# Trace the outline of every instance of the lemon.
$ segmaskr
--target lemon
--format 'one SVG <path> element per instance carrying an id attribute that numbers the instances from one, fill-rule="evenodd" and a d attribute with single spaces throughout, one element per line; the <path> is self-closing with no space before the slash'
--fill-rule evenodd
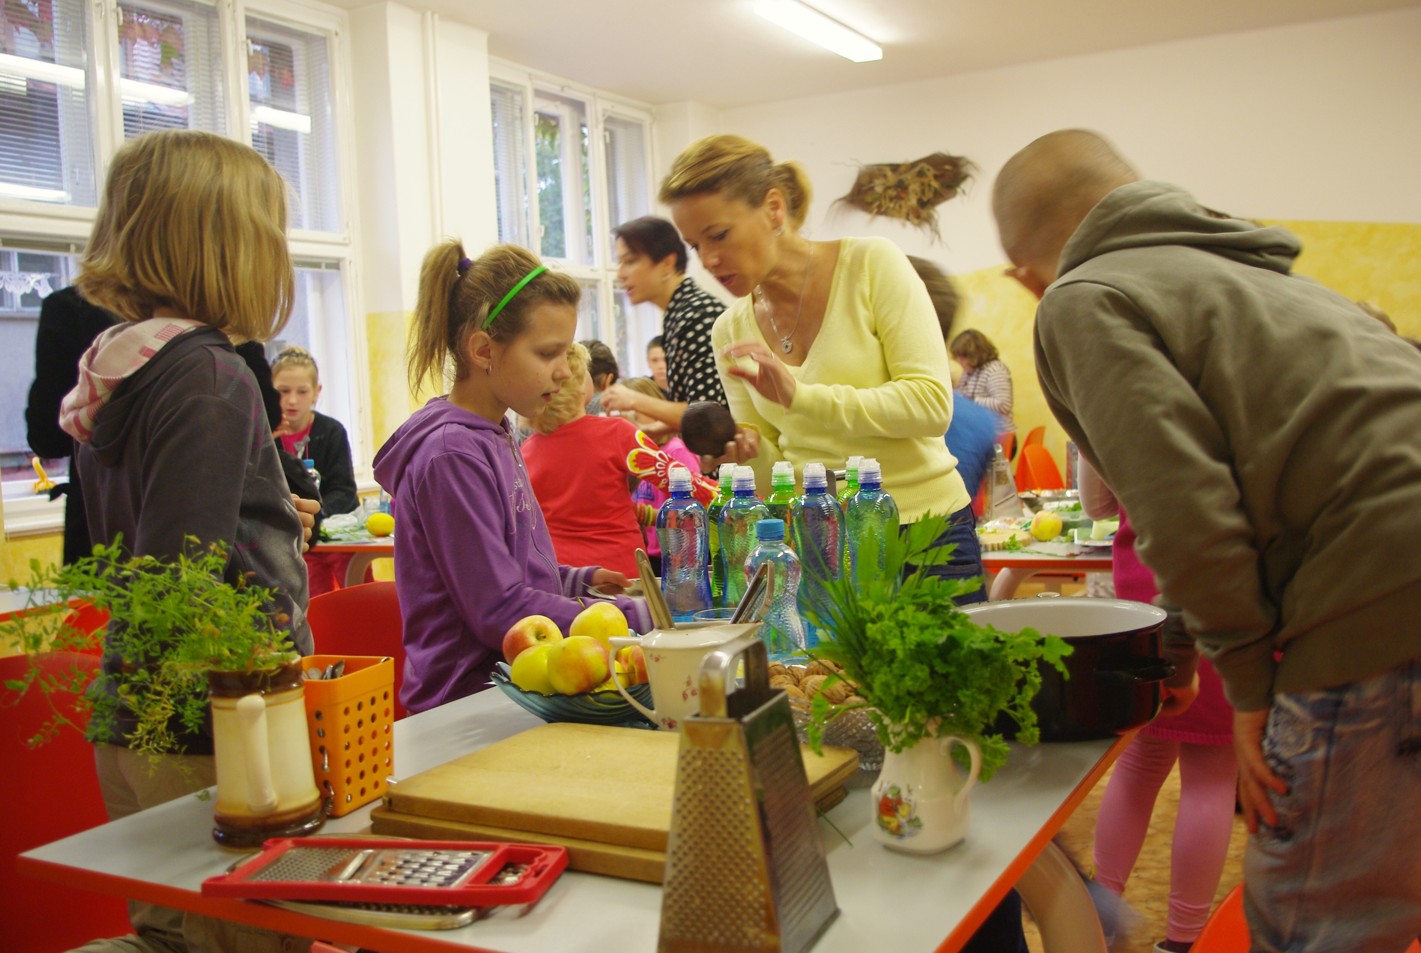
<path id="1" fill-rule="evenodd" d="M 1034 538 L 1043 542 L 1052 540 L 1062 534 L 1063 524 L 1061 517 L 1053 511 L 1041 511 L 1034 515 L 1031 524 L 1031 532 Z"/>
<path id="2" fill-rule="evenodd" d="M 365 523 L 365 529 L 374 536 L 381 537 L 388 536 L 394 531 L 395 525 L 394 519 L 389 513 L 377 512 L 369 515 Z"/>

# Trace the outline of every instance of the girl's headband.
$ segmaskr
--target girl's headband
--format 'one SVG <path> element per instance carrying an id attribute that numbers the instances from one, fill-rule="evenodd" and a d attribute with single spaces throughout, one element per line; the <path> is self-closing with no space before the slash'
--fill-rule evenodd
<path id="1" fill-rule="evenodd" d="M 547 270 L 547 266 L 539 265 L 531 271 L 512 287 L 490 311 L 482 325 L 481 330 L 487 330 L 497 316 L 516 295 L 536 277 Z"/>

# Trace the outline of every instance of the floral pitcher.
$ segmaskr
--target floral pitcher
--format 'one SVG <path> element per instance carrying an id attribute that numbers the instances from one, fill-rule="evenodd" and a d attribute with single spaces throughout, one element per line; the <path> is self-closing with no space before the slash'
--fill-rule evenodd
<path id="1" fill-rule="evenodd" d="M 886 751 L 882 772 L 870 791 L 874 814 L 873 834 L 880 842 L 891 849 L 915 853 L 931 853 L 947 849 L 965 838 L 969 814 L 969 791 L 977 783 L 981 762 L 980 750 L 973 741 L 956 736 L 925 738 L 901 752 Z M 965 777 L 951 756 L 953 744 L 962 746 L 969 754 L 970 768 Z"/>

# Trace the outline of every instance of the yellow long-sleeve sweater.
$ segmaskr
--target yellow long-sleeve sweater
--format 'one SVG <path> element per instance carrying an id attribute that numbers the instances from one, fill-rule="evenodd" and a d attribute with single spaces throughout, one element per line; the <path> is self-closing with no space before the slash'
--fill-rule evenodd
<path id="1" fill-rule="evenodd" d="M 762 436 L 759 456 L 754 461 L 758 488 L 768 489 L 771 465 L 782 458 L 794 464 L 798 479 L 805 463 L 816 461 L 839 468 L 851 454 L 877 458 L 882 466 L 885 489 L 894 497 L 904 524 L 929 513 L 950 513 L 970 504 L 970 497 L 943 440 L 953 410 L 947 353 L 930 299 L 903 252 L 885 238 L 842 239 L 823 323 L 802 366 L 788 368 L 799 384 L 790 408 L 768 400 L 740 379 L 726 374 L 725 347 L 740 340 L 766 341 L 757 324 L 749 295 L 736 301 L 714 323 L 712 339 L 729 406 L 737 422 L 755 426 Z"/>

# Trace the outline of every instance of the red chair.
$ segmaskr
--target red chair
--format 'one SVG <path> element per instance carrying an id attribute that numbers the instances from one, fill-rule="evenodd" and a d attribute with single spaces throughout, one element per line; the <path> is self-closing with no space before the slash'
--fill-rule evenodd
<path id="1" fill-rule="evenodd" d="M 1063 489 L 1065 485 L 1061 473 L 1050 452 L 1041 444 L 1023 445 L 1016 469 L 1016 483 L 1018 491 Z"/>
<path id="2" fill-rule="evenodd" d="M 53 713 L 52 703 L 70 717 L 84 718 L 73 706 L 72 697 L 48 696 L 34 686 L 22 696 L 0 688 L 0 763 L 5 765 L 5 801 L 9 818 L 0 828 L 0 895 L 9 911 L 3 931 L 5 949 L 49 953 L 71 949 L 94 939 L 132 933 L 125 901 L 31 878 L 18 872 L 15 859 L 20 853 L 108 822 L 95 770 L 93 747 L 79 731 L 67 726 L 36 748 L 26 743 Z M 66 678 L 76 674 L 76 689 L 100 669 L 97 655 L 55 651 L 36 656 L 17 655 L 0 659 L 0 683 L 21 678 L 31 664 L 38 664 L 45 673 Z"/>
<path id="3" fill-rule="evenodd" d="M 390 656 L 394 661 L 395 720 L 405 717 L 407 711 L 399 701 L 405 656 L 402 635 L 402 619 L 394 581 L 377 581 L 324 593 L 311 599 L 307 613 L 317 653 L 325 655 Z"/>
<path id="4" fill-rule="evenodd" d="M 1203 930 L 1192 946 L 1193 953 L 1248 953 L 1251 941 L 1243 906 L 1243 884 L 1237 884 L 1224 898 L 1211 915 Z M 1407 949 L 1406 953 L 1421 953 L 1421 941 L 1414 941 Z"/>

